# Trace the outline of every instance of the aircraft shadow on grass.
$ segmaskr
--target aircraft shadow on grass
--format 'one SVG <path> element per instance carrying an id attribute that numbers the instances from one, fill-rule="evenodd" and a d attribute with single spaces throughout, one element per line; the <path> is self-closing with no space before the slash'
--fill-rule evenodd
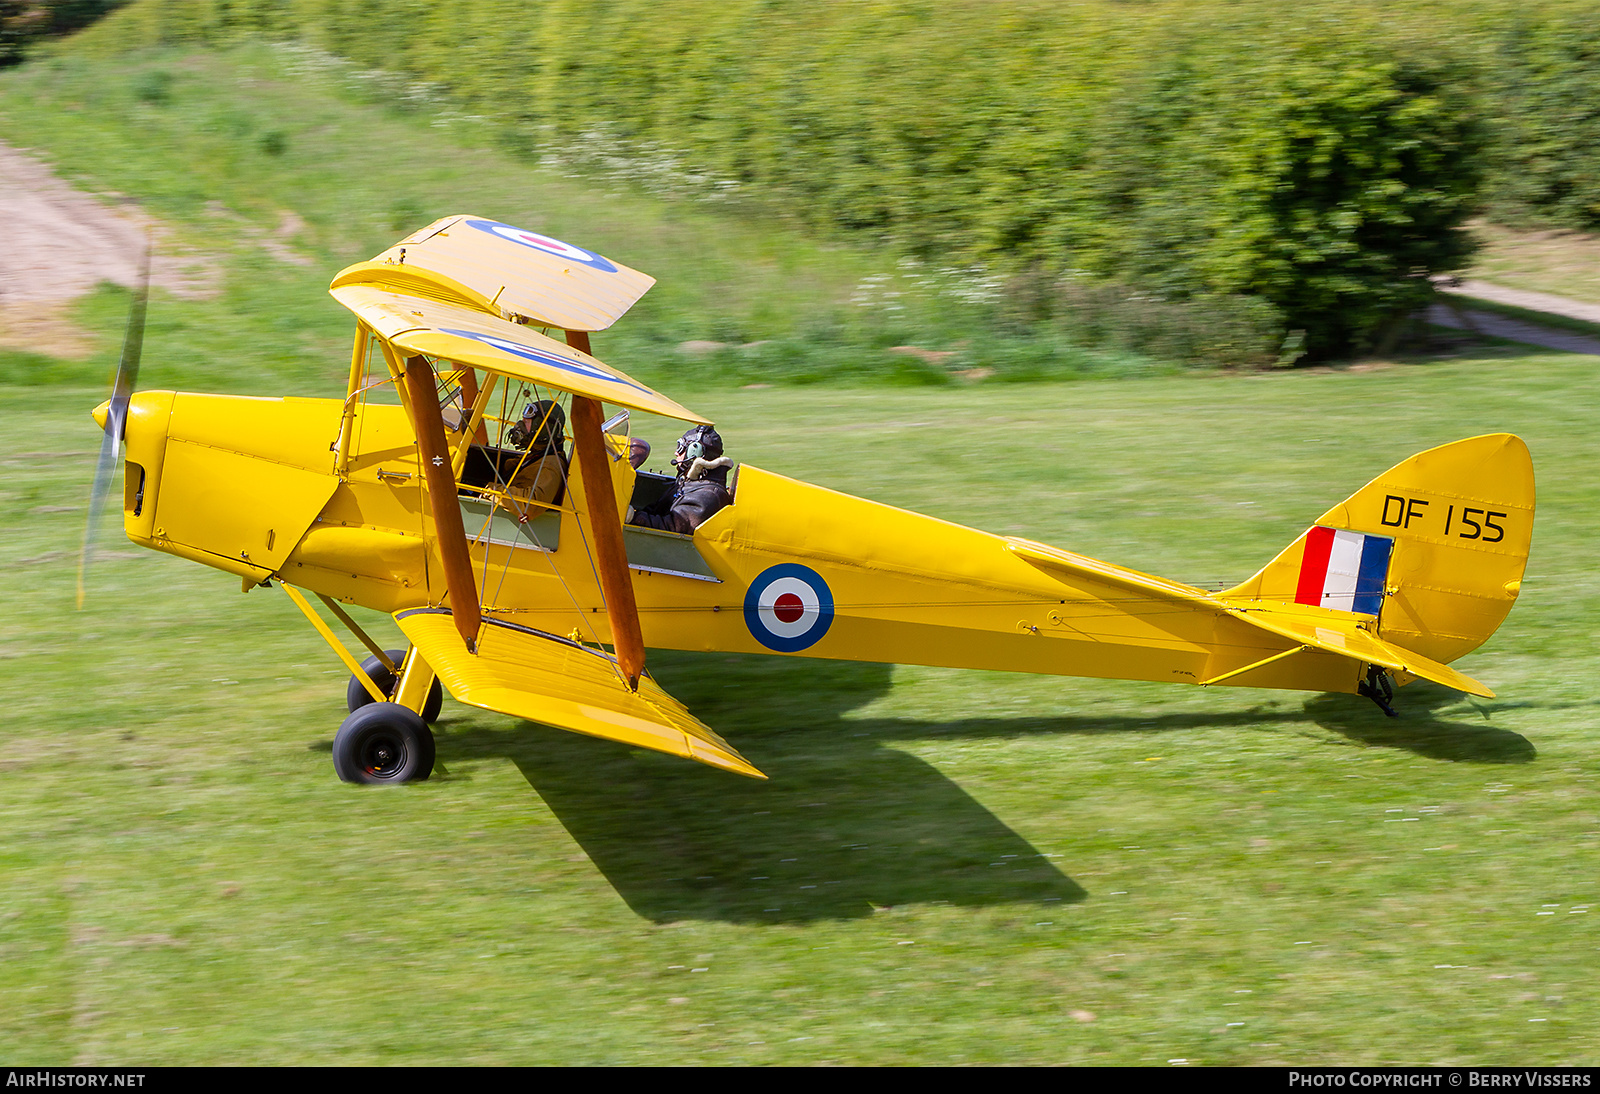
<path id="1" fill-rule="evenodd" d="M 1319 695 L 1305 701 L 1304 716 L 1329 731 L 1366 746 L 1400 748 L 1428 758 L 1462 762 L 1509 764 L 1531 762 L 1538 754 L 1533 744 L 1520 734 L 1491 726 L 1485 721 L 1457 721 L 1450 717 L 1457 710 L 1440 715 L 1440 708 L 1458 705 L 1464 697 L 1459 693 L 1428 681 L 1417 681 L 1395 693 L 1394 705 L 1400 717 L 1388 718 L 1366 700 L 1338 694 Z M 1494 701 L 1469 700 L 1475 709 L 1468 717 L 1486 718 L 1493 710 L 1531 704 L 1498 704 Z"/>
<path id="2" fill-rule="evenodd" d="M 652 670 L 700 716 L 723 728 L 750 761 L 777 777 L 766 784 L 647 751 L 526 725 L 515 733 L 478 728 L 440 733 L 437 748 L 443 764 L 487 756 L 508 757 L 634 911 L 657 922 L 704 919 L 744 922 L 796 922 L 869 916 L 879 907 L 940 902 L 964 906 L 1081 901 L 1087 893 L 1034 847 L 934 767 L 919 758 L 880 745 L 886 739 L 928 735 L 926 723 L 846 720 L 842 715 L 887 693 L 893 668 L 883 665 L 717 655 L 652 654 Z"/>
<path id="3" fill-rule="evenodd" d="M 1035 734 L 1155 733 L 1189 729 L 1309 722 L 1362 746 L 1401 748 L 1436 759 L 1493 763 L 1526 762 L 1535 756 L 1532 744 L 1516 733 L 1439 717 L 1434 709 L 1459 702 L 1457 693 L 1420 682 L 1403 690 L 1402 718 L 1389 719 L 1362 698 L 1315 696 L 1299 712 L 1278 708 L 1121 717 L 974 718 L 942 723 L 900 719 L 847 719 L 843 715 L 886 694 L 893 669 L 886 665 L 701 654 L 656 654 L 651 663 L 662 681 L 708 723 L 723 729 L 752 763 L 776 776 L 770 784 L 744 779 L 675 758 L 524 724 L 517 732 L 474 727 L 438 735 L 439 758 L 446 765 L 486 757 L 508 757 L 634 911 L 659 923 L 695 918 L 742 922 L 797 922 L 865 916 L 884 906 L 943 902 L 962 906 L 1083 901 L 1088 895 L 1081 886 L 931 764 L 883 744 L 899 739 L 1012 737 Z"/>

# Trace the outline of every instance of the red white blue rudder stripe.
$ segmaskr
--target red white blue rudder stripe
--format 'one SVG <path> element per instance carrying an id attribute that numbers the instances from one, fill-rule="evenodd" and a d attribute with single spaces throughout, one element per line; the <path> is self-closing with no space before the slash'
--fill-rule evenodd
<path id="1" fill-rule="evenodd" d="M 1376 615 L 1380 612 L 1393 544 L 1393 538 L 1316 526 L 1307 533 L 1303 559 L 1297 586 L 1296 603 Z"/>

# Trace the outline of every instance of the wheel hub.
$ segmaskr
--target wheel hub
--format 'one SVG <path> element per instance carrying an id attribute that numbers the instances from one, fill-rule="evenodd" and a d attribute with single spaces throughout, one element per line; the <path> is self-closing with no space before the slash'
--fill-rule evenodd
<path id="1" fill-rule="evenodd" d="M 406 759 L 406 749 L 404 741 L 397 737 L 386 735 L 378 735 L 368 741 L 362 751 L 362 766 L 368 774 L 378 778 L 389 778 L 394 776 L 404 767 Z"/>

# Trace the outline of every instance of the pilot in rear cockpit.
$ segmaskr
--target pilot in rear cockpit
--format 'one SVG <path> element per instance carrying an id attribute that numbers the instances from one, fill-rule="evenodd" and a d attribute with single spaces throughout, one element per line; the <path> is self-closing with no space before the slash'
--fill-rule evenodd
<path id="1" fill-rule="evenodd" d="M 728 472 L 734 461 L 723 455 L 723 445 L 719 434 L 711 426 L 701 425 L 692 428 L 679 439 L 672 463 L 677 469 L 677 480 L 658 502 L 630 513 L 629 524 L 687 534 L 732 502 L 727 485 Z"/>
<path id="2" fill-rule="evenodd" d="M 508 439 L 514 453 L 503 453 L 501 457 L 501 475 L 507 482 L 508 493 L 515 497 L 558 506 L 563 498 L 568 465 L 564 447 L 565 412 L 557 402 L 542 400 L 527 404 L 520 420 L 509 430 Z"/>

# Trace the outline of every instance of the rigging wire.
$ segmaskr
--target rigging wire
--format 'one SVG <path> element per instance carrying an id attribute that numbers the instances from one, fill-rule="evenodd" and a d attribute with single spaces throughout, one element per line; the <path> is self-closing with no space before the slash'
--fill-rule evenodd
<path id="1" fill-rule="evenodd" d="M 519 531 L 527 534 L 539 549 L 551 572 L 560 583 L 580 621 L 580 626 L 587 630 L 591 639 L 597 645 L 601 644 L 598 632 L 589 619 L 590 613 L 585 613 L 572 587 L 563 574 L 555 559 L 555 551 L 543 544 L 536 529 L 529 524 L 524 511 L 518 521 Z M 499 566 L 499 577 L 493 597 L 496 613 L 507 613 L 508 609 L 498 607 L 504 584 L 509 575 L 515 556 L 516 544 L 507 544 L 506 560 Z M 557 467 L 562 479 L 564 496 L 570 496 L 571 484 L 569 471 L 558 451 Z M 487 588 L 490 574 L 492 544 L 486 535 L 484 556 L 483 583 Z M 506 419 L 505 397 L 509 395 L 509 383 L 502 392 L 502 414 L 499 418 L 502 440 Z M 494 472 L 496 480 L 503 486 L 509 486 L 509 480 L 502 478 L 496 459 Z M 543 395 L 538 386 L 534 384 L 531 393 L 538 400 Z M 491 497 L 490 521 L 499 499 Z M 593 558 L 585 538 L 585 547 L 593 570 Z M 519 398 L 530 394 L 528 389 L 524 388 Z M 553 415 L 553 410 L 546 413 L 545 422 Z M 582 523 L 575 521 L 579 529 L 582 535 Z M 559 392 L 552 402 L 559 403 Z M 520 514 L 510 513 L 514 520 Z M 510 477 L 515 478 L 515 469 Z M 518 469 L 523 464 L 519 460 Z"/>
<path id="2" fill-rule="evenodd" d="M 602 606 L 607 608 L 609 616 L 609 606 L 606 602 L 603 586 L 601 584 L 596 560 L 582 521 L 574 521 L 585 549 L 585 554 L 594 577 Z M 616 674 L 626 688 L 627 679 L 615 657 L 609 659 Z M 593 500 L 586 494 L 586 502 L 593 510 Z M 595 634 L 598 642 L 598 633 L 591 624 L 591 632 Z M 563 578 L 563 585 L 567 584 Z"/>

